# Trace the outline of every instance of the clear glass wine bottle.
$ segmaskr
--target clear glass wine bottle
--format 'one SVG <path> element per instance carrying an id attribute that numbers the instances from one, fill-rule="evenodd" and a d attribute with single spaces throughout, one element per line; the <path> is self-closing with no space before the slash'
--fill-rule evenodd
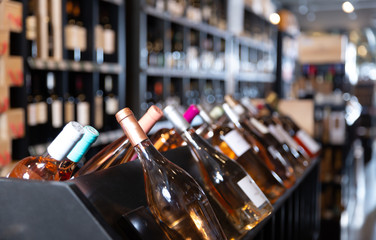
<path id="1" fill-rule="evenodd" d="M 240 165 L 217 150 L 199 135 L 195 131 L 176 109 L 172 106 L 168 106 L 163 110 L 166 116 L 173 124 L 175 128 L 187 143 L 197 161 L 200 172 L 206 188 L 225 213 L 227 217 L 238 231 L 243 234 L 252 228 L 268 216 L 272 212 L 273 208 L 268 200 L 252 179 Z"/>
<path id="2" fill-rule="evenodd" d="M 206 196 L 203 191 L 194 179 L 182 169 L 165 158 L 155 148 L 135 119 L 130 109 L 126 108 L 116 114 L 117 119 L 138 155 L 143 167 L 146 194 L 149 207 L 153 215 L 161 224 L 169 236 L 173 239 L 226 239 L 222 229 L 212 209 Z"/>
<path id="3" fill-rule="evenodd" d="M 84 133 L 83 128 L 79 123 L 75 122 L 69 122 L 47 148 L 47 151 L 41 156 L 30 156 L 25 158 L 16 164 L 16 165 L 13 169 L 8 175 L 9 179 L 10 178 L 32 179 L 37 180 L 53 180 L 57 181 L 60 179 L 58 166 L 60 161 L 69 153 L 76 143 L 80 140 Z"/>

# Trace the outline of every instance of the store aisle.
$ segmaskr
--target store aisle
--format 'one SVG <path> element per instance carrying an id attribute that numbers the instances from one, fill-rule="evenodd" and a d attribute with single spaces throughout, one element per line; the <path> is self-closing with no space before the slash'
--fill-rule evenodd
<path id="1" fill-rule="evenodd" d="M 362 166 L 364 164 L 356 164 L 355 170 L 358 174 L 356 177 L 356 183 L 357 187 L 354 191 L 354 197 L 352 203 L 353 209 L 349 209 L 347 212 L 348 221 L 348 225 L 342 229 L 341 240 L 376 240 L 376 170 L 376 141 L 373 142 L 373 155 L 371 160 L 366 165 Z M 341 222 L 347 222 L 346 220 Z"/>

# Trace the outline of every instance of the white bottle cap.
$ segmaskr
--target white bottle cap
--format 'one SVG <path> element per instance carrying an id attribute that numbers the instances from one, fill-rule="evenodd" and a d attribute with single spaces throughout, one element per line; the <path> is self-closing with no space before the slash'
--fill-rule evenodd
<path id="1" fill-rule="evenodd" d="M 165 107 L 163 111 L 167 119 L 174 125 L 175 129 L 179 132 L 183 132 L 189 128 L 190 128 L 190 125 L 180 112 L 174 107 L 174 106 L 170 105 L 166 107 Z"/>
<path id="2" fill-rule="evenodd" d="M 80 139 L 83 136 L 84 132 L 82 125 L 77 122 L 73 121 L 72 121 L 67 124 L 59 134 L 52 142 L 48 147 L 47 150 L 48 154 L 53 158 L 59 161 L 65 158 L 66 156 Z"/>

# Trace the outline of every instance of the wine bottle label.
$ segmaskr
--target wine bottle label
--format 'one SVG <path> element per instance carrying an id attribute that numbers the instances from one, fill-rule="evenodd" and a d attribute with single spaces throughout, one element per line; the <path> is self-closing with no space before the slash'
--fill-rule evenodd
<path id="1" fill-rule="evenodd" d="M 269 133 L 269 131 L 267 127 L 256 119 L 255 118 L 251 118 L 250 120 L 253 126 L 256 127 L 257 130 L 263 134 L 265 134 Z"/>
<path id="2" fill-rule="evenodd" d="M 52 127 L 53 126 L 54 128 L 58 128 L 62 127 L 63 123 L 63 104 L 61 100 L 54 100 L 51 105 Z"/>
<path id="3" fill-rule="evenodd" d="M 43 124 L 47 123 L 48 119 L 48 107 L 46 102 L 39 102 L 36 104 L 37 120 L 38 124 Z"/>
<path id="4" fill-rule="evenodd" d="M 69 101 L 65 103 L 65 123 L 67 123 L 73 121 L 74 121 L 74 115 L 75 117 L 74 110 L 74 103 L 70 101 Z"/>
<path id="5" fill-rule="evenodd" d="M 238 185 L 253 203 L 258 208 L 264 204 L 266 200 L 264 195 L 258 187 L 250 176 L 246 176 L 237 183 Z"/>
<path id="6" fill-rule="evenodd" d="M 269 125 L 268 128 L 269 132 L 277 139 L 279 143 L 284 143 L 285 141 L 284 142 L 284 137 L 280 135 L 278 131 L 274 125 Z"/>
<path id="7" fill-rule="evenodd" d="M 90 123 L 90 106 L 89 102 L 80 102 L 78 103 L 77 104 L 77 122 L 78 122 L 84 126 L 89 125 Z"/>
<path id="8" fill-rule="evenodd" d="M 106 54 L 113 54 L 115 51 L 115 31 L 111 29 L 104 29 L 103 32 L 103 52 Z"/>
<path id="9" fill-rule="evenodd" d="M 95 99 L 95 111 L 94 122 L 95 126 L 97 129 L 101 129 L 103 126 L 103 97 L 101 96 L 96 96 Z"/>
<path id="10" fill-rule="evenodd" d="M 303 130 L 299 130 L 296 135 L 297 138 L 300 139 L 300 140 L 311 153 L 313 154 L 317 153 L 320 149 L 320 145 L 308 134 Z"/>
<path id="11" fill-rule="evenodd" d="M 116 114 L 119 109 L 119 103 L 117 98 L 115 97 L 109 97 L 108 99 L 107 97 L 105 104 L 106 114 L 111 115 L 112 115 Z"/>
<path id="12" fill-rule="evenodd" d="M 235 105 L 237 106 L 233 107 L 233 111 L 239 115 L 245 114 L 243 113 L 245 112 L 242 106 L 240 105 Z"/>
<path id="13" fill-rule="evenodd" d="M 37 119 L 37 110 L 36 105 L 35 103 L 32 103 L 28 104 L 27 109 L 27 113 L 28 119 L 27 119 L 29 127 L 30 126 L 36 126 L 38 124 Z"/>
<path id="14" fill-rule="evenodd" d="M 294 149 L 297 150 L 299 149 L 299 146 L 293 138 L 284 130 L 282 126 L 278 125 L 277 124 L 276 128 L 280 135 L 283 136 L 284 140 L 285 140 L 289 147 Z"/>
<path id="15" fill-rule="evenodd" d="M 223 135 L 223 139 L 226 143 L 238 157 L 239 157 L 251 148 L 247 141 L 245 141 L 243 137 L 235 130 L 232 130 L 224 136 Z"/>

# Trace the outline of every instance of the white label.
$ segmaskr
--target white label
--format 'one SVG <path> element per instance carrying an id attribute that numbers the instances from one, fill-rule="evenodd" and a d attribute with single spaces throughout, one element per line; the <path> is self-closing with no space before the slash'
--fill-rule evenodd
<path id="1" fill-rule="evenodd" d="M 27 108 L 28 120 L 27 118 L 28 122 L 28 125 L 31 126 L 36 126 L 38 122 L 37 121 L 37 111 L 36 104 L 34 103 L 30 103 L 32 104 L 28 104 Z"/>
<path id="2" fill-rule="evenodd" d="M 250 149 L 251 147 L 244 139 L 236 130 L 232 130 L 224 136 L 223 135 L 223 139 L 226 143 L 239 158 L 243 153 L 244 153 Z"/>
<path id="3" fill-rule="evenodd" d="M 62 115 L 63 110 L 63 106 L 62 101 L 58 100 L 54 100 L 51 105 L 52 127 L 53 126 L 54 128 L 58 128 L 62 127 L 63 123 L 63 113 Z"/>
<path id="4" fill-rule="evenodd" d="M 115 97 L 109 97 L 108 99 L 107 97 L 105 104 L 106 114 L 111 115 L 112 115 L 116 114 L 119 109 L 119 103 L 117 98 Z"/>
<path id="5" fill-rule="evenodd" d="M 90 124 L 90 106 L 89 102 L 81 102 L 77 103 L 77 122 L 78 122 L 84 126 Z"/>
<path id="6" fill-rule="evenodd" d="M 111 29 L 104 29 L 103 32 L 103 52 L 106 54 L 113 54 L 115 51 L 115 31 Z"/>
<path id="7" fill-rule="evenodd" d="M 276 129 L 279 133 L 281 137 L 282 136 L 283 137 L 290 148 L 297 150 L 299 149 L 299 146 L 293 138 L 284 130 L 282 126 L 278 125 L 277 124 Z"/>
<path id="8" fill-rule="evenodd" d="M 308 149 L 312 154 L 313 154 L 317 153 L 320 149 L 320 145 L 310 136 L 303 130 L 299 130 L 296 135 L 303 143 Z"/>
<path id="9" fill-rule="evenodd" d="M 268 128 L 270 133 L 277 139 L 280 144 L 281 142 L 281 144 L 285 142 L 283 136 L 280 135 L 278 131 L 274 125 L 269 125 Z"/>
<path id="10" fill-rule="evenodd" d="M 255 118 L 251 118 L 250 120 L 254 127 L 263 134 L 267 134 L 269 132 L 265 125 L 260 122 L 256 119 Z"/>
<path id="11" fill-rule="evenodd" d="M 257 208 L 258 208 L 263 205 L 266 201 L 266 197 L 264 195 L 258 187 L 250 176 L 246 176 L 237 183 L 238 185 L 249 198 L 254 204 Z"/>
<path id="12" fill-rule="evenodd" d="M 48 107 L 46 102 L 38 102 L 36 106 L 37 118 L 38 125 L 39 124 L 43 124 L 47 123 L 48 119 Z"/>

